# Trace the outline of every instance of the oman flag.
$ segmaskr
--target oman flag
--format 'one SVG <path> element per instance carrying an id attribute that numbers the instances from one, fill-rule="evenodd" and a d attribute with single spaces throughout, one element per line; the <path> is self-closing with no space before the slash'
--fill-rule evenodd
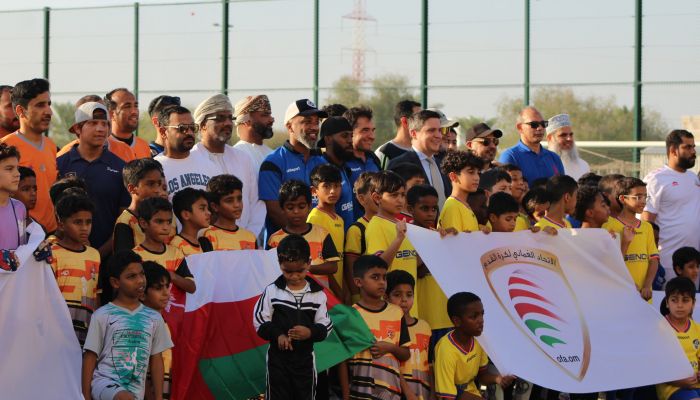
<path id="1" fill-rule="evenodd" d="M 187 294 L 184 308 L 175 304 L 166 311 L 165 316 L 172 331 L 175 345 L 173 352 L 171 399 L 177 400 L 206 399 L 246 399 L 265 392 L 266 371 L 265 360 L 268 343 L 258 337 L 253 327 L 253 308 L 263 289 L 281 274 L 275 249 L 268 251 L 257 250 L 219 251 L 196 255 L 187 257 L 188 266 L 194 276 L 197 287 L 195 294 Z M 361 316 L 352 308 L 341 304 L 327 291 L 328 301 L 328 311 L 334 325 L 333 331 L 326 340 L 315 344 L 316 364 L 320 372 L 371 346 L 374 338 Z"/>

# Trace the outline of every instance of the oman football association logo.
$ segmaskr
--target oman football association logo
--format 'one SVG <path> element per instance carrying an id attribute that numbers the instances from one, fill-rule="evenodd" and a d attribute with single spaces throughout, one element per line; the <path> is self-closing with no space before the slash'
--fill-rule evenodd
<path id="1" fill-rule="evenodd" d="M 551 361 L 574 379 L 582 380 L 587 371 L 590 360 L 591 347 L 588 329 L 580 309 L 576 296 L 561 269 L 557 256 L 539 249 L 505 247 L 492 250 L 482 255 L 481 261 L 488 284 L 503 309 L 513 322 Z"/>

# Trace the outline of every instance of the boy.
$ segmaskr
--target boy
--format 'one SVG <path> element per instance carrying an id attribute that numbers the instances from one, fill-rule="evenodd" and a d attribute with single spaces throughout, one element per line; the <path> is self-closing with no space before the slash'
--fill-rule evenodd
<path id="1" fill-rule="evenodd" d="M 270 236 L 268 240 L 268 248 L 278 247 L 280 241 L 290 234 L 298 234 L 304 237 L 311 249 L 310 273 L 325 287 L 330 287 L 333 281 L 334 293 L 340 294 L 339 288 L 335 284 L 335 280 L 330 278 L 337 270 L 337 263 L 340 259 L 330 234 L 322 227 L 306 222 L 310 211 L 312 198 L 310 188 L 301 181 L 293 180 L 286 182 L 281 186 L 278 199 L 287 221 L 287 225 Z"/>
<path id="2" fill-rule="evenodd" d="M 205 237 L 198 237 L 199 231 L 208 227 L 210 223 L 211 212 L 209 210 L 209 204 L 206 191 L 189 187 L 175 193 L 172 200 L 174 213 L 180 222 L 182 227 L 179 233 L 171 240 L 170 244 L 180 249 L 185 256 L 205 252 L 212 251 L 213 247 L 210 241 Z"/>
<path id="3" fill-rule="evenodd" d="M 375 173 L 373 172 L 364 172 L 356 180 L 353 188 L 357 201 L 361 206 L 365 214 L 361 217 L 349 227 L 345 235 L 345 241 L 343 262 L 344 266 L 344 275 L 345 281 L 348 285 L 349 291 L 351 296 L 358 296 L 353 301 L 359 300 L 359 289 L 354 286 L 352 271 L 352 267 L 356 259 L 364 253 L 367 247 L 365 233 L 368 222 L 377 214 L 377 206 L 371 199 L 371 180 Z"/>
<path id="4" fill-rule="evenodd" d="M 475 193 L 479 187 L 479 183 L 480 179 L 479 172 L 483 165 L 483 160 L 470 152 L 462 151 L 455 151 L 447 154 L 442 162 L 441 168 L 443 173 L 449 176 L 452 186 L 452 192 L 450 197 L 446 200 L 442 211 L 439 218 L 438 226 L 444 229 L 453 228 L 459 232 L 468 232 L 480 230 L 479 223 L 474 212 L 467 202 L 467 198 L 470 193 Z"/>
<path id="5" fill-rule="evenodd" d="M 438 399 L 482 399 L 481 395 L 475 383 L 475 379 L 482 385 L 498 384 L 502 387 L 507 387 L 515 377 L 490 374 L 487 369 L 488 357 L 476 339 L 483 332 L 484 318 L 484 309 L 479 297 L 472 293 L 466 292 L 458 292 L 450 297 L 447 303 L 447 312 L 455 328 L 440 339 L 436 346 L 434 367 L 435 381 L 435 391 Z"/>
<path id="6" fill-rule="evenodd" d="M 519 206 L 517 200 L 507 193 L 503 192 L 495 193 L 489 198 L 488 213 L 488 218 L 493 232 L 514 232 L 516 227 L 517 219 L 519 211 Z"/>
<path id="7" fill-rule="evenodd" d="M 131 249 L 144 241 L 144 233 L 139 224 L 137 210 L 140 203 L 146 198 L 167 196 L 167 192 L 163 190 L 165 182 L 164 174 L 160 163 L 149 158 L 132 160 L 125 165 L 122 172 L 124 185 L 131 197 L 131 202 L 128 208 L 122 212 L 116 221 L 113 236 L 113 243 L 114 251 Z"/>
<path id="8" fill-rule="evenodd" d="M 400 369 L 402 376 L 402 391 L 406 397 L 408 392 L 412 393 L 417 400 L 430 400 L 432 376 L 428 359 L 428 351 L 431 335 L 431 329 L 426 321 L 415 318 L 410 315 L 410 310 L 413 306 L 415 289 L 415 280 L 406 271 L 396 270 L 387 274 L 387 285 L 388 301 L 393 304 L 399 306 L 403 312 L 403 317 L 406 323 L 411 341 L 409 347 L 411 354 L 409 360 L 400 364 Z"/>
<path id="9" fill-rule="evenodd" d="M 609 174 L 604 176 L 600 179 L 598 183 L 598 187 L 606 198 L 608 199 L 611 214 L 611 218 L 616 216 L 620 213 L 621 209 L 621 204 L 619 204 L 614 193 L 619 191 L 619 183 L 624 179 L 624 175 L 618 174 Z"/>
<path id="10" fill-rule="evenodd" d="M 253 233 L 237 225 L 235 220 L 240 219 L 243 208 L 242 183 L 237 177 L 228 174 L 214 176 L 207 184 L 207 189 L 211 211 L 217 216 L 215 222 L 201 235 L 210 241 L 214 250 L 234 250 L 257 249 L 257 238 Z"/>
<path id="11" fill-rule="evenodd" d="M 292 234 L 281 240 L 276 250 L 282 275 L 274 282 L 267 286 L 255 305 L 254 326 L 259 336 L 270 343 L 267 355 L 267 379 L 265 399 L 314 400 L 316 383 L 315 357 L 313 350 L 313 343 L 323 341 L 332 330 L 332 323 L 328 316 L 326 305 L 327 298 L 322 287 L 307 275 L 310 257 L 310 248 L 303 236 Z"/>
<path id="12" fill-rule="evenodd" d="M 567 214 L 571 214 L 575 211 L 578 186 L 577 182 L 572 177 L 565 175 L 554 176 L 547 180 L 546 187 L 547 196 L 550 204 L 544 216 L 534 225 L 541 228 L 549 226 L 555 229 L 567 228 L 572 229 L 571 223 L 565 218 Z"/>
<path id="13" fill-rule="evenodd" d="M 427 229 L 435 229 L 437 225 L 437 218 L 439 210 L 438 205 L 438 195 L 436 190 L 433 186 L 427 185 L 417 185 L 409 189 L 406 196 L 407 206 L 408 211 L 412 217 L 413 221 L 411 223 Z"/>
<path id="14" fill-rule="evenodd" d="M 334 275 L 335 280 L 342 294 L 347 287 L 344 283 L 343 266 L 342 260 L 343 248 L 345 241 L 345 231 L 343 218 L 336 214 L 335 209 L 336 204 L 340 198 L 342 189 L 342 177 L 339 169 L 331 164 L 323 164 L 316 167 L 312 170 L 310 178 L 312 195 L 318 199 L 318 205 L 312 209 L 307 218 L 307 222 L 321 227 L 327 230 L 330 234 L 340 259 L 338 263 L 338 268 Z M 347 295 L 339 297 L 342 299 L 347 297 Z"/>
<path id="15" fill-rule="evenodd" d="M 695 285 L 698 280 L 700 253 L 694 247 L 681 247 L 674 252 L 672 256 L 673 268 L 677 276 L 689 278 Z"/>
<path id="16" fill-rule="evenodd" d="M 410 339 L 404 313 L 399 307 L 384 300 L 386 293 L 386 277 L 388 265 L 382 258 L 374 255 L 362 255 L 355 263 L 353 272 L 355 285 L 360 289 L 360 301 L 353 306 L 360 314 L 376 338 L 375 345 L 353 356 L 348 362 L 350 373 L 350 399 L 372 399 L 400 400 L 400 362 L 408 361 L 410 357 Z"/>
<path id="17" fill-rule="evenodd" d="M 496 169 L 494 173 L 483 174 L 480 178 L 480 182 L 479 187 L 483 189 L 490 194 L 501 192 L 505 192 L 511 195 L 512 185 L 512 179 L 509 173 L 500 169 Z"/>
<path id="18" fill-rule="evenodd" d="M 160 313 L 164 311 L 168 304 L 170 299 L 170 292 L 169 288 L 171 283 L 170 275 L 164 267 L 153 261 L 146 261 L 142 263 L 146 281 L 144 297 L 142 302 L 146 306 Z M 164 398 L 169 398 L 171 380 L 170 373 L 172 361 L 172 351 L 169 349 L 163 351 L 162 355 L 164 367 L 163 392 Z M 151 399 L 155 398 L 153 383 L 150 372 L 147 378 L 147 383 L 146 387 L 147 393 L 146 398 Z M 170 331 L 166 321 L 165 327 L 170 338 Z"/>
<path id="19" fill-rule="evenodd" d="M 131 250 L 117 252 L 108 261 L 109 282 L 117 296 L 112 301 L 95 311 L 88 332 L 84 348 L 82 371 L 82 392 L 85 399 L 144 399 L 146 372 L 150 369 L 156 399 L 162 399 L 163 379 L 163 363 L 162 352 L 173 346 L 162 317 L 158 312 L 143 305 L 140 301 L 145 292 L 146 283 L 141 258 Z"/>
<path id="20" fill-rule="evenodd" d="M 84 344 L 92 314 L 99 307 L 98 294 L 98 278 L 101 260 L 99 252 L 90 246 L 88 238 L 92 227 L 92 216 L 94 212 L 94 204 L 87 196 L 73 195 L 68 195 L 61 198 L 55 208 L 59 228 L 63 233 L 60 239 L 51 246 L 52 256 L 51 266 L 60 291 L 68 306 L 76 335 L 81 346 Z"/>
<path id="21" fill-rule="evenodd" d="M 20 179 L 20 174 L 18 170 L 20 154 L 15 147 L 0 143 L 0 250 L 14 250 L 26 242 L 25 233 L 26 221 L 28 213 L 24 205 L 21 201 L 11 198 L 11 194 L 17 192 Z M 1 257 L 0 262 L 3 262 Z"/>
<path id="22" fill-rule="evenodd" d="M 610 209 L 603 193 L 599 190 L 597 186 L 582 186 L 578 191 L 574 217 L 582 223 L 581 228 L 601 228 L 608 221 L 610 214 Z"/>
<path id="23" fill-rule="evenodd" d="M 31 210 L 36 206 L 37 196 L 37 191 L 36 174 L 29 168 L 20 166 L 18 168 L 20 175 L 20 179 L 17 191 L 13 195 L 14 198 L 22 202 L 27 210 Z"/>
<path id="24" fill-rule="evenodd" d="M 415 186 L 426 184 L 424 172 L 422 168 L 414 164 L 404 163 L 392 168 L 392 170 L 400 176 L 406 183 L 406 192 Z M 408 225 L 414 222 L 411 214 L 406 210 L 404 210 L 395 216 L 397 220 L 405 221 Z"/>
<path id="25" fill-rule="evenodd" d="M 521 202 L 523 197 L 527 191 L 525 181 L 522 174 L 522 170 L 517 165 L 511 164 L 504 164 L 497 168 L 509 174 L 511 178 L 511 195 L 519 202 Z"/>
<path id="26" fill-rule="evenodd" d="M 646 204 L 647 194 L 646 184 L 640 178 L 626 177 L 619 182 L 615 200 L 622 206 L 619 214 L 609 219 L 604 228 L 621 235 L 625 229 L 634 231 L 634 236 L 630 243 L 622 242 L 621 249 L 625 259 L 625 263 L 642 298 L 650 301 L 652 293 L 652 283 L 655 277 L 659 262 L 658 251 L 654 239 L 653 229 L 647 221 L 642 221 L 636 218 L 636 214 L 641 214 Z"/>
<path id="27" fill-rule="evenodd" d="M 528 217 L 529 225 L 533 225 L 543 218 L 546 212 L 549 207 L 550 203 L 546 189 L 542 188 L 533 188 L 524 195 L 521 204 Z"/>
<path id="28" fill-rule="evenodd" d="M 171 222 L 173 217 L 172 207 L 166 198 L 158 197 L 150 197 L 140 202 L 137 211 L 139 218 L 139 224 L 144 233 L 144 241 L 133 249 L 145 261 L 154 261 L 163 266 L 169 271 L 173 285 L 188 293 L 195 293 L 196 286 L 192 275 L 188 268 L 183 251 L 165 242 L 170 238 Z"/>

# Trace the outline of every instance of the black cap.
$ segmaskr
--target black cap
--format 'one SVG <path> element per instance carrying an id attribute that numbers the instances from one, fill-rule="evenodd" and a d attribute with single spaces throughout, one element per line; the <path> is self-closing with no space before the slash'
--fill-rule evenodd
<path id="1" fill-rule="evenodd" d="M 487 124 L 483 123 L 478 123 L 480 124 L 475 125 L 468 130 L 466 134 L 466 140 L 470 141 L 478 137 L 485 137 L 491 134 L 496 138 L 500 138 L 503 134 L 501 130 L 495 129 L 491 129 Z"/>
<path id="2" fill-rule="evenodd" d="M 325 147 L 325 142 L 324 138 L 339 133 L 348 131 L 352 132 L 353 129 L 348 120 L 343 117 L 338 116 L 334 117 L 330 117 L 324 120 L 320 128 L 320 137 L 318 143 L 318 147 Z"/>

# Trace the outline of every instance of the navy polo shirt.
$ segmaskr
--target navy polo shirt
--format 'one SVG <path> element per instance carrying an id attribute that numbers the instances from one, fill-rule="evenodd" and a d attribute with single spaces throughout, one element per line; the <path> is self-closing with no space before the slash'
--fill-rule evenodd
<path id="1" fill-rule="evenodd" d="M 521 168 L 523 176 L 531 187 L 534 181 L 540 178 L 547 178 L 558 175 L 564 175 L 565 173 L 561 159 L 557 154 L 540 146 L 540 150 L 539 154 L 534 152 L 521 141 L 514 146 L 507 149 L 500 155 L 499 162 L 505 164 L 514 164 Z"/>
<path id="2" fill-rule="evenodd" d="M 345 164 L 347 169 L 349 170 L 350 186 L 352 190 L 356 181 L 363 172 L 378 172 L 381 170 L 378 159 L 372 152 L 367 152 L 366 157 L 366 161 L 363 161 L 359 158 L 354 157 Z M 354 220 L 358 219 L 364 215 L 364 210 L 357 200 L 353 191 L 353 202 Z M 350 226 L 346 225 L 346 230 Z"/>
<path id="3" fill-rule="evenodd" d="M 288 140 L 283 145 L 267 155 L 260 167 L 258 183 L 259 199 L 263 201 L 267 201 L 278 200 L 279 192 L 282 183 L 291 180 L 299 180 L 310 186 L 310 175 L 312 171 L 316 166 L 327 163 L 326 159 L 316 150 L 313 149 L 308 160 L 304 160 L 304 155 L 295 151 Z M 273 224 L 270 218 L 266 217 L 265 225 L 266 229 L 267 237 L 281 228 Z"/>
<path id="4" fill-rule="evenodd" d="M 98 248 L 108 241 L 112 233 L 116 221 L 122 209 L 128 207 L 130 203 L 130 197 L 123 184 L 122 172 L 125 162 L 108 150 L 106 146 L 99 158 L 91 162 L 82 158 L 77 149 L 78 145 L 76 143 L 69 152 L 57 158 L 57 166 L 59 173 L 59 178 L 74 177 L 82 179 L 87 187 L 87 192 L 95 207 L 91 232 L 89 238 L 91 247 Z"/>

